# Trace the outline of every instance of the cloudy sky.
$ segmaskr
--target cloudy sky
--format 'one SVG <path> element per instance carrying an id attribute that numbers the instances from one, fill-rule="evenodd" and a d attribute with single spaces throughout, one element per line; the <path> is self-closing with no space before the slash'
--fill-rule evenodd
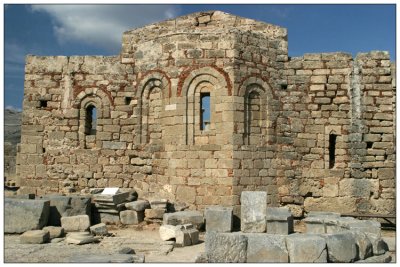
<path id="1" fill-rule="evenodd" d="M 289 50 L 289 56 L 300 56 L 305 53 L 341 51 L 351 53 L 355 56 L 359 52 L 365 52 L 373 50 L 385 50 L 390 52 L 391 60 L 395 61 L 395 22 L 396 9 L 395 5 L 245 5 L 164 5 L 155 4 L 151 5 L 4 5 L 4 107 L 22 108 L 25 55 L 27 54 L 42 55 L 114 55 L 119 53 L 121 44 L 122 33 L 127 30 L 166 19 L 199 11 L 218 10 L 282 26 L 288 28 Z"/>

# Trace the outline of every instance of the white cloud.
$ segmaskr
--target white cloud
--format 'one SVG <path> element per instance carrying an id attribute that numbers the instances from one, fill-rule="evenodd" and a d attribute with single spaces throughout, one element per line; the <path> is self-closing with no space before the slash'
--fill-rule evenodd
<path id="1" fill-rule="evenodd" d="M 56 5 L 32 5 L 32 10 L 38 12 L 46 12 L 51 16 L 54 22 L 53 28 L 56 36 L 60 44 L 71 42 L 84 42 L 88 44 L 107 49 L 111 52 L 119 51 L 121 46 L 122 32 L 151 23 L 174 17 L 178 12 L 178 8 L 171 5 L 60 5 Z"/>

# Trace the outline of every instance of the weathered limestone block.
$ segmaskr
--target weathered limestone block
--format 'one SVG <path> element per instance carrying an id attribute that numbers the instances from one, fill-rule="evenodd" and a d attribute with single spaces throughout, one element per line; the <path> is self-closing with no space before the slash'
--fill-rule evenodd
<path id="1" fill-rule="evenodd" d="M 257 233 L 266 231 L 267 194 L 267 192 L 261 192 L 243 191 L 241 194 L 241 232 L 253 232 Z"/>
<path id="2" fill-rule="evenodd" d="M 16 199 L 12 199 L 4 198 L 4 233 L 21 233 L 25 232 L 29 230 L 36 230 L 41 229 L 46 226 L 48 221 L 50 210 L 50 202 L 46 200 L 38 200 Z"/>
<path id="3" fill-rule="evenodd" d="M 189 223 L 193 225 L 199 230 L 203 227 L 204 223 L 204 218 L 202 212 L 198 211 L 194 211 L 186 210 L 188 211 L 183 211 L 172 213 L 165 213 L 163 217 L 163 224 L 166 225 L 166 224 L 173 225 L 180 225 L 187 224 Z"/>
<path id="4" fill-rule="evenodd" d="M 26 244 L 40 244 L 48 242 L 50 238 L 50 235 L 48 231 L 44 230 L 31 230 L 24 233 L 20 236 L 20 242 Z"/>
<path id="5" fill-rule="evenodd" d="M 267 233 L 272 234 L 279 234 L 286 235 L 294 232 L 293 216 L 288 208 L 279 208 L 273 207 L 275 208 L 267 208 L 267 214 L 266 218 L 267 224 Z"/>
<path id="6" fill-rule="evenodd" d="M 286 237 L 286 244 L 291 264 L 292 263 L 327 263 L 327 252 L 325 239 L 317 235 L 299 234 L 293 234 Z"/>
<path id="7" fill-rule="evenodd" d="M 306 226 L 306 232 L 310 234 L 313 234 L 326 233 L 325 225 L 324 222 L 324 218 L 316 217 L 308 217 L 303 220 Z"/>
<path id="8" fill-rule="evenodd" d="M 49 238 L 51 239 L 58 238 L 64 236 L 64 229 L 62 227 L 52 226 L 49 226 L 45 227 L 41 230 L 48 231 L 49 233 Z"/>
<path id="9" fill-rule="evenodd" d="M 150 208 L 150 203 L 146 200 L 136 200 L 136 201 L 125 203 L 125 205 L 126 209 L 131 210 L 138 211 L 143 211 Z"/>
<path id="10" fill-rule="evenodd" d="M 265 233 L 244 233 L 243 235 L 247 237 L 247 263 L 258 263 L 262 262 L 269 263 L 285 263 L 289 262 L 288 252 L 286 246 L 285 235 L 273 235 Z"/>
<path id="11" fill-rule="evenodd" d="M 358 260 L 362 260 L 372 256 L 373 254 L 373 248 L 372 244 L 367 235 L 363 232 L 355 230 L 356 231 L 351 231 L 356 241 L 356 244 L 358 252 Z"/>
<path id="12" fill-rule="evenodd" d="M 363 260 L 360 260 L 355 263 L 390 263 L 392 260 L 392 256 L 388 253 L 390 252 L 386 252 L 386 253 L 381 255 L 375 256 L 370 257 Z"/>
<path id="13" fill-rule="evenodd" d="M 108 231 L 105 223 L 101 223 L 94 225 L 89 228 L 90 232 L 95 235 L 98 236 L 103 236 L 108 235 Z"/>
<path id="14" fill-rule="evenodd" d="M 176 238 L 176 233 L 177 229 L 180 229 L 184 226 L 178 225 L 179 226 L 169 225 L 161 225 L 159 229 L 160 238 L 164 241 L 170 240 Z"/>
<path id="15" fill-rule="evenodd" d="M 122 224 L 132 225 L 133 224 L 138 224 L 144 220 L 144 212 L 142 211 L 126 210 L 120 212 L 120 219 Z"/>
<path id="16" fill-rule="evenodd" d="M 145 218 L 148 219 L 163 219 L 164 214 L 165 214 L 166 210 L 161 208 L 157 208 L 155 209 L 145 209 Z"/>
<path id="17" fill-rule="evenodd" d="M 167 209 L 168 200 L 166 199 L 161 199 L 157 200 L 154 200 L 150 201 L 150 207 L 153 209 Z"/>
<path id="18" fill-rule="evenodd" d="M 120 218 L 119 214 L 100 213 L 99 213 L 98 214 L 100 218 L 100 222 L 102 223 L 109 224 L 119 224 L 120 222 Z"/>
<path id="19" fill-rule="evenodd" d="M 88 215 L 76 215 L 78 216 L 61 217 L 61 224 L 65 231 L 66 232 L 80 232 L 88 230 L 90 226 L 90 222 L 89 217 Z"/>
<path id="20" fill-rule="evenodd" d="M 353 262 L 357 259 L 358 255 L 357 250 L 356 241 L 352 233 L 348 231 L 349 232 L 344 232 L 333 234 L 325 234 L 320 236 L 324 237 L 327 245 L 328 257 L 328 262 L 346 263 Z"/>
<path id="21" fill-rule="evenodd" d="M 181 247 L 189 246 L 192 245 L 191 240 L 190 234 L 189 233 L 186 229 L 182 228 L 183 229 L 177 229 L 175 232 L 175 234 L 176 246 Z"/>
<path id="22" fill-rule="evenodd" d="M 205 211 L 206 231 L 225 232 L 230 232 L 232 231 L 233 219 L 233 207 L 211 206 L 210 207 L 206 207 Z"/>
<path id="23" fill-rule="evenodd" d="M 247 246 L 247 237 L 240 233 L 228 233 L 206 232 L 205 251 L 208 259 L 210 263 L 242 263 L 246 262 Z"/>

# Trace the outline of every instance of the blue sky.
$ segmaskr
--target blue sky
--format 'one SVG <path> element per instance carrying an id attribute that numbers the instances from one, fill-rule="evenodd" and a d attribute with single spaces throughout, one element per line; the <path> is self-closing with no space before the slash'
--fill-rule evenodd
<path id="1" fill-rule="evenodd" d="M 367 52 L 373 50 L 384 50 L 390 52 L 391 60 L 395 61 L 396 5 L 295 5 L 288 4 L 284 5 L 230 5 L 226 4 L 214 5 L 156 5 L 4 5 L 4 107 L 22 108 L 24 73 L 24 63 L 26 54 L 43 55 L 115 55 L 119 53 L 121 44 L 122 32 L 154 22 L 198 11 L 218 10 L 282 26 L 288 28 L 288 36 L 289 56 L 300 56 L 305 53 L 342 51 L 350 53 L 354 56 L 359 52 Z"/>

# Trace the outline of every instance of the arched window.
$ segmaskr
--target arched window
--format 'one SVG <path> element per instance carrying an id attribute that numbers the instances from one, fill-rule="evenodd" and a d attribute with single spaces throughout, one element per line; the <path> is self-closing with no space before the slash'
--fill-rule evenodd
<path id="1" fill-rule="evenodd" d="M 244 144 L 259 144 L 263 142 L 262 137 L 265 133 L 263 131 L 263 123 L 266 119 L 266 113 L 264 102 L 262 98 L 266 96 L 265 95 L 264 91 L 260 86 L 256 85 L 251 85 L 248 89 L 245 95 L 244 126 L 245 124 L 244 133 Z"/>
<path id="2" fill-rule="evenodd" d="M 88 135 L 96 135 L 96 129 L 97 113 L 96 108 L 93 104 L 89 104 L 86 109 L 85 124 L 85 134 Z"/>

